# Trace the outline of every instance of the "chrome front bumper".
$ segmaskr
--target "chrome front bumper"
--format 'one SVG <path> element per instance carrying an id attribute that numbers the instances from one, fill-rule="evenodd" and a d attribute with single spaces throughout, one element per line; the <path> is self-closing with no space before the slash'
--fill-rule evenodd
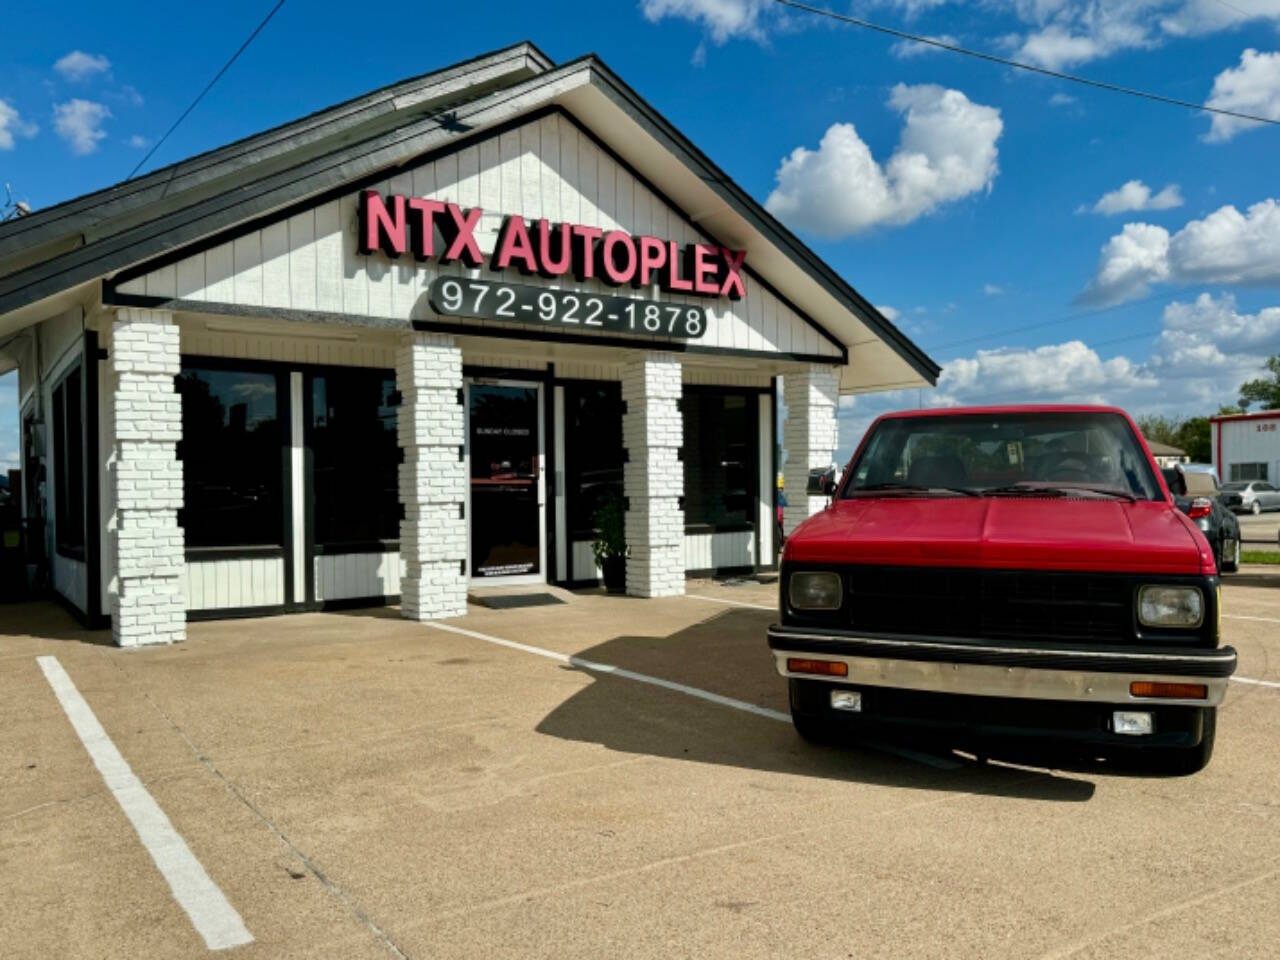
<path id="1" fill-rule="evenodd" d="M 1148 703 L 1167 706 L 1216 706 L 1222 701 L 1237 659 L 1234 649 L 1149 651 L 1024 647 L 977 641 L 847 635 L 804 628 L 769 627 L 769 642 L 779 675 L 834 683 L 979 696 L 1116 704 Z M 1141 698 L 1130 695 L 1130 684 L 1136 681 L 1196 683 L 1207 687 L 1206 699 Z M 804 658 L 843 662 L 847 668 L 846 678 L 788 671 L 788 658 Z"/>

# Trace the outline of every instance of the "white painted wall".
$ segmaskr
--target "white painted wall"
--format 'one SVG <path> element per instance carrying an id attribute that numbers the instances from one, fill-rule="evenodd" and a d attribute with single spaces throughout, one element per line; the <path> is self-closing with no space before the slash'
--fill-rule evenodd
<path id="1" fill-rule="evenodd" d="M 82 612 L 87 612 L 87 565 L 83 562 L 59 555 L 55 553 L 52 558 L 52 580 L 54 589 L 62 596 Z"/>
<path id="2" fill-rule="evenodd" d="M 204 610 L 278 606 L 285 602 L 284 560 L 279 558 L 258 559 L 236 559 L 187 562 L 182 580 L 187 610 Z"/>
<path id="3" fill-rule="evenodd" d="M 433 314 L 426 301 L 427 287 L 437 275 L 479 276 L 489 271 L 418 262 L 407 256 L 394 261 L 381 254 L 357 254 L 357 191 L 126 282 L 121 293 L 380 318 L 425 319 Z M 492 252 L 503 215 L 517 213 L 532 221 L 542 217 L 658 236 L 685 244 L 705 238 L 591 140 L 561 117 L 552 114 L 372 186 L 384 193 L 402 193 L 481 207 L 486 211 L 477 239 L 486 256 Z M 711 306 L 714 314 L 700 345 L 770 352 L 793 352 L 838 357 L 840 351 L 753 278 L 746 277 L 746 296 L 739 302 L 667 295 L 655 287 L 632 294 L 672 302 Z M 552 287 L 571 286 L 590 293 L 615 294 L 631 291 L 599 283 L 550 282 L 508 271 L 502 279 Z M 514 325 L 475 320 L 461 322 L 489 328 Z"/>
<path id="4" fill-rule="evenodd" d="M 385 553 L 329 554 L 314 557 L 314 587 L 317 601 L 327 601 L 399 595 L 400 591 L 401 559 L 398 551 Z"/>

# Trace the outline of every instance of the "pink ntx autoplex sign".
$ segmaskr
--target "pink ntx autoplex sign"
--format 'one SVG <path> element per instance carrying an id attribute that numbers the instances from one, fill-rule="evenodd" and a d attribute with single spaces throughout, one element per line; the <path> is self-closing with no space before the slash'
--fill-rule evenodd
<path id="1" fill-rule="evenodd" d="M 681 244 L 651 236 L 634 236 L 624 231 L 539 219 L 531 224 L 518 214 L 505 215 L 489 268 L 499 271 L 514 266 L 525 274 L 553 278 L 571 274 L 581 281 L 597 278 L 612 285 L 646 286 L 654 283 L 667 292 L 739 300 L 745 293 L 742 269 L 747 253 L 708 243 Z M 455 203 L 398 194 L 382 195 L 372 189 L 361 192 L 359 207 L 359 251 L 365 255 L 380 251 L 394 258 L 409 252 L 418 260 L 438 259 L 442 263 L 460 261 L 477 268 L 486 265 L 475 235 L 484 211 L 479 206 L 464 210 Z"/>

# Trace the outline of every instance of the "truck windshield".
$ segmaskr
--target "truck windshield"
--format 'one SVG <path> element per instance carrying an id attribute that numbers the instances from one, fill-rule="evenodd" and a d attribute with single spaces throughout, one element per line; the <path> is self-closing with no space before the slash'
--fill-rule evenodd
<path id="1" fill-rule="evenodd" d="M 1071 495 L 1158 500 L 1163 496 L 1149 463 L 1125 418 L 1113 413 L 1026 412 L 997 415 L 964 414 L 890 418 L 875 425 L 853 466 L 842 495 L 848 498 L 888 493 L 915 494 L 1011 496 L 1024 495 Z"/>

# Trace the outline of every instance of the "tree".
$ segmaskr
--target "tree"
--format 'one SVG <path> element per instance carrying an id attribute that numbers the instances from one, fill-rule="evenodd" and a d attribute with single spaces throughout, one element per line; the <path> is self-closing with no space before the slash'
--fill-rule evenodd
<path id="1" fill-rule="evenodd" d="M 1211 461 L 1210 423 L 1207 417 L 1195 417 L 1184 420 L 1177 420 L 1157 415 L 1149 415 L 1138 419 L 1139 429 L 1149 442 L 1161 443 L 1183 450 L 1193 462 L 1201 463 Z"/>
<path id="2" fill-rule="evenodd" d="M 1155 442 L 1173 446 L 1180 446 L 1176 439 L 1181 424 L 1177 421 L 1160 415 L 1147 415 L 1138 419 L 1137 424 L 1144 437 L 1150 442 Z"/>
<path id="3" fill-rule="evenodd" d="M 1264 410 L 1280 409 L 1280 353 L 1267 358 L 1265 365 L 1268 372 L 1266 376 L 1245 382 L 1240 388 L 1240 407 L 1247 410 L 1251 403 L 1260 403 Z"/>

